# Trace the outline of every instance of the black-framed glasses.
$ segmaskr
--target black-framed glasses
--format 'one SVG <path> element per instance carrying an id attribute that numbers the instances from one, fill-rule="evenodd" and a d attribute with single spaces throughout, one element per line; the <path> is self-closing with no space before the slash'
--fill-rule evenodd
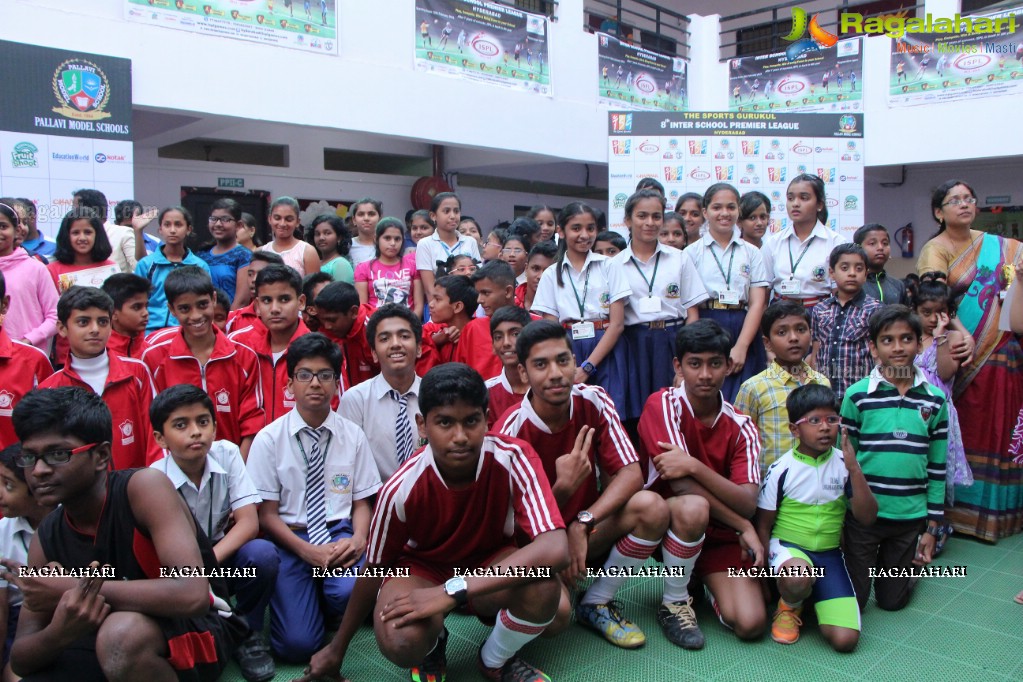
<path id="1" fill-rule="evenodd" d="M 208 220 L 209 224 L 215 224 L 217 223 L 228 224 L 236 221 L 232 216 L 210 216 Z"/>
<path id="2" fill-rule="evenodd" d="M 303 383 L 310 383 L 314 377 L 322 384 L 328 383 L 336 380 L 337 376 L 332 370 L 322 370 L 315 372 L 305 369 L 298 369 L 294 375 L 294 380 Z"/>
<path id="3" fill-rule="evenodd" d="M 812 426 L 819 426 L 823 423 L 825 423 L 829 426 L 835 426 L 839 424 L 841 420 L 841 417 L 837 415 L 830 415 L 826 417 L 814 416 L 801 418 L 795 422 L 795 425 L 800 425 L 806 423 L 810 424 Z"/>
<path id="4" fill-rule="evenodd" d="M 35 466 L 36 462 L 40 459 L 49 466 L 61 465 L 69 462 L 72 456 L 90 451 L 98 447 L 101 443 L 93 443 L 70 449 L 54 450 L 39 454 L 22 450 L 14 459 L 16 465 L 22 468 L 31 468 Z"/>

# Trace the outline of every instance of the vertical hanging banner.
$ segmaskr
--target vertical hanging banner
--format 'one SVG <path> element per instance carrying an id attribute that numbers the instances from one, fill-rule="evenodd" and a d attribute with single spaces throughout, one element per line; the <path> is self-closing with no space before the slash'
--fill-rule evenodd
<path id="1" fill-rule="evenodd" d="M 983 17 L 934 18 L 920 19 L 922 27 L 936 32 L 919 33 L 906 31 L 891 40 L 888 106 L 901 107 L 997 96 L 1023 94 L 1023 17 L 1018 9 L 1004 13 Z"/>
<path id="2" fill-rule="evenodd" d="M 785 206 L 786 190 L 791 179 L 802 172 L 818 175 L 825 182 L 830 227 L 849 237 L 863 224 L 863 114 L 802 114 L 719 112 L 610 112 L 609 117 L 609 227 L 625 234 L 624 204 L 642 178 L 655 178 L 664 185 L 669 206 L 674 206 L 680 196 L 688 191 L 703 194 L 714 182 L 730 182 L 742 194 L 755 189 L 770 197 L 772 205 L 770 232 L 786 228 L 789 222 Z"/>
<path id="3" fill-rule="evenodd" d="M 553 96 L 549 55 L 549 26 L 547 17 L 520 11 L 507 6 L 474 0 L 416 0 L 414 58 L 416 70 L 501 86 L 548 96 Z"/>
<path id="4" fill-rule="evenodd" d="M 729 60 L 729 109 L 736 112 L 755 111 L 772 111 L 784 113 L 853 111 L 862 111 L 862 69 L 861 38 L 839 41 L 834 48 L 805 52 L 795 59 L 790 59 L 785 52 Z"/>
<path id="5" fill-rule="evenodd" d="M 133 197 L 133 171 L 131 63 L 128 59 L 74 52 L 4 41 L 0 41 L 0 50 L 5 68 L 0 71 L 0 90 L 5 96 L 5 104 L 0 109 L 0 195 L 30 198 L 37 206 L 39 230 L 54 237 L 62 217 L 72 206 L 72 192 L 83 187 L 102 190 L 112 205 L 120 200 Z"/>
<path id="6" fill-rule="evenodd" d="M 687 65 L 684 59 L 665 55 L 626 43 L 611 35 L 598 32 L 598 103 L 618 109 L 681 111 L 687 109 Z"/>
<path id="7" fill-rule="evenodd" d="M 229 38 L 332 55 L 338 55 L 338 34 L 337 0 L 125 0 L 125 18 L 130 21 L 178 29 L 210 36 Z"/>

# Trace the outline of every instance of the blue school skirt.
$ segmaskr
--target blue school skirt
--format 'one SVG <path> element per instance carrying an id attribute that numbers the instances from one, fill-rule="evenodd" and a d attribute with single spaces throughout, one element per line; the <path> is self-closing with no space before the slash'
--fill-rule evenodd
<path id="1" fill-rule="evenodd" d="M 740 387 L 743 382 L 766 369 L 767 364 L 765 348 L 759 333 L 749 347 L 744 367 L 738 374 L 727 376 L 722 389 L 724 399 L 730 403 L 734 402 Z M 742 329 L 747 314 L 747 310 L 725 310 L 701 308 L 699 312 L 701 319 L 712 319 L 718 322 L 731 336 L 734 344 Z"/>
<path id="2" fill-rule="evenodd" d="M 623 414 L 626 403 L 626 393 L 628 389 L 629 368 L 628 363 L 628 353 L 623 336 L 615 345 L 609 354 L 596 366 L 596 370 L 586 383 L 600 386 L 605 389 L 613 401 L 619 415 Z M 580 366 L 588 357 L 603 337 L 605 330 L 595 330 L 595 337 L 589 339 L 571 340 L 571 346 L 576 359 L 576 365 Z M 570 339 L 572 332 L 568 329 Z"/>
<path id="3" fill-rule="evenodd" d="M 626 326 L 624 334 L 628 356 L 630 363 L 624 417 L 628 419 L 637 419 L 641 416 L 645 403 L 652 393 L 672 385 L 675 374 L 673 365 L 675 337 L 684 324 L 685 318 L 664 321 L 665 326 L 661 328 L 650 328 L 650 323 L 640 323 Z"/>

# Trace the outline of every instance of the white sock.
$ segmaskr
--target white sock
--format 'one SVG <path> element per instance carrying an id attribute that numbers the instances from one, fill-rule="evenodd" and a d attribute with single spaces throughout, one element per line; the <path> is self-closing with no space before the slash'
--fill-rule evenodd
<path id="1" fill-rule="evenodd" d="M 662 541 L 662 557 L 665 565 L 669 567 L 681 567 L 685 570 L 681 577 L 665 577 L 663 599 L 662 603 L 666 604 L 681 601 L 685 601 L 689 598 L 688 587 L 695 564 L 702 549 L 705 536 L 701 536 L 697 541 L 691 543 L 682 541 L 669 529 Z"/>
<path id="2" fill-rule="evenodd" d="M 502 609 L 497 616 L 497 621 L 490 635 L 482 647 L 481 656 L 484 665 L 489 668 L 500 668 L 525 645 L 540 635 L 553 620 L 553 617 L 545 623 L 533 623 L 519 619 L 510 614 L 507 609 Z"/>
<path id="3" fill-rule="evenodd" d="M 617 543 L 613 546 L 607 560 L 603 566 L 605 573 L 609 569 L 616 569 L 638 568 L 649 558 L 659 544 L 660 540 L 650 541 L 629 534 L 619 539 Z M 628 578 L 624 575 L 612 576 L 605 575 L 596 579 L 580 600 L 582 604 L 605 604 L 613 599 L 616 593 Z"/>

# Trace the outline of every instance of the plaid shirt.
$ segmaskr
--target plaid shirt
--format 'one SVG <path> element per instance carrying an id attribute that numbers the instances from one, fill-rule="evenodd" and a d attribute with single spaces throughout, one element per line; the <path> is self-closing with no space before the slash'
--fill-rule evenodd
<path id="1" fill-rule="evenodd" d="M 830 385 L 828 378 L 803 362 L 802 366 L 806 379 L 803 384 L 775 360 L 762 372 L 745 381 L 739 390 L 734 406 L 753 420 L 760 434 L 762 448 L 760 463 L 762 479 L 770 465 L 788 451 L 798 445 L 797 439 L 793 438 L 788 428 L 789 420 L 786 405 L 786 400 L 790 392 L 801 385 L 812 384 Z"/>
<path id="2" fill-rule="evenodd" d="M 869 374 L 874 365 L 868 346 L 868 321 L 871 315 L 883 306 L 878 300 L 868 296 L 863 289 L 853 299 L 843 306 L 833 294 L 816 305 L 813 311 L 812 337 L 814 342 L 819 344 L 816 355 L 816 368 L 827 376 L 839 399 L 843 398 L 846 388 Z"/>

